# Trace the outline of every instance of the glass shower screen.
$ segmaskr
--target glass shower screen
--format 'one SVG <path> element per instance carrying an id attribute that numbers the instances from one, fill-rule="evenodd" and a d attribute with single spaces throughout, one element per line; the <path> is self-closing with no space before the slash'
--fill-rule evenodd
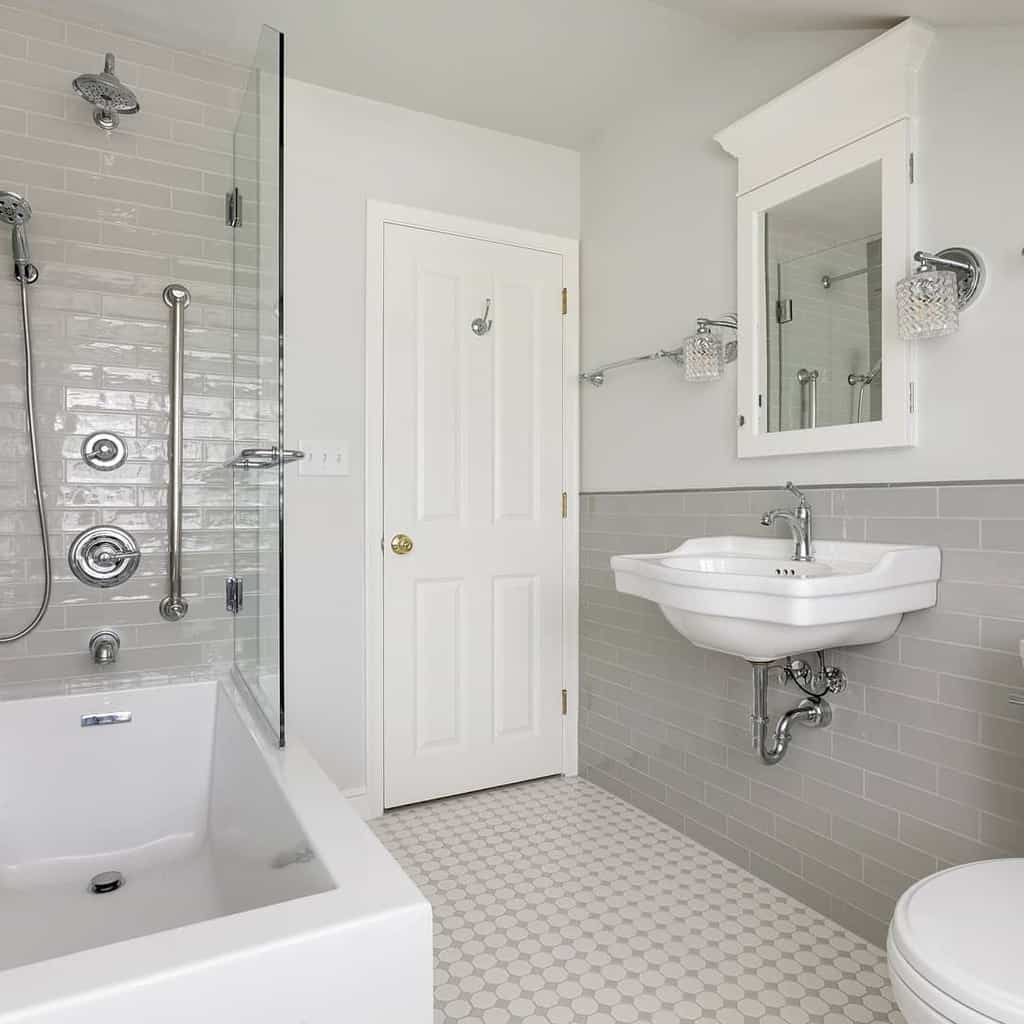
<path id="1" fill-rule="evenodd" d="M 233 227 L 233 510 L 234 572 L 226 587 L 228 610 L 234 610 L 234 669 L 283 747 L 285 738 L 283 647 L 283 524 L 285 464 L 282 406 L 283 376 L 283 86 L 284 36 L 276 30 L 264 25 L 252 64 L 234 134 L 233 155 L 233 187 L 226 201 L 227 219 Z"/>

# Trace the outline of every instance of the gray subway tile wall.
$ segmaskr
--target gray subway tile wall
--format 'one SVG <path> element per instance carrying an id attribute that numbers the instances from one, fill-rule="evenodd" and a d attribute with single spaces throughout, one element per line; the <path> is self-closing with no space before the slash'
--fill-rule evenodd
<path id="1" fill-rule="evenodd" d="M 673 631 L 654 604 L 615 591 L 608 558 L 615 553 L 664 551 L 691 537 L 728 534 L 765 535 L 758 521 L 762 511 L 793 501 L 783 491 L 747 490 L 585 495 L 582 506 L 580 771 L 587 776 L 875 942 L 882 942 L 895 900 L 913 881 L 948 865 L 991 857 L 1024 855 L 1024 710 L 1008 701 L 1024 684 L 1018 645 L 1024 635 L 1024 483 L 810 488 L 818 538 L 929 543 L 942 547 L 942 575 L 936 609 L 906 615 L 896 636 L 884 643 L 832 652 L 849 675 L 849 689 L 835 700 L 833 726 L 821 731 L 799 729 L 783 763 L 764 767 L 750 751 L 750 666 L 738 659 L 699 650 Z M 793 693 L 773 688 L 770 709 L 776 715 L 795 701 Z"/>
<path id="2" fill-rule="evenodd" d="M 224 223 L 224 193 L 232 176 L 232 134 L 246 83 L 246 69 L 45 16 L 28 2 L 0 3 L 4 31 L 0 40 L 0 187 L 25 193 L 35 209 L 29 232 L 40 281 L 29 289 L 38 379 L 37 413 L 55 578 L 54 600 L 42 626 L 25 640 L 0 648 L 0 681 L 14 684 L 97 674 L 86 653 L 89 637 L 99 628 L 115 628 L 123 639 L 118 671 L 189 669 L 231 661 L 233 624 L 224 611 L 223 578 L 231 569 L 235 516 L 257 533 L 259 488 L 234 488 L 230 472 L 223 469 L 241 420 L 258 418 L 259 360 L 252 322 L 232 338 L 232 235 Z M 0 632 L 11 632 L 31 618 L 41 591 L 41 566 L 27 446 L 19 297 L 8 263 L 5 232 L 0 247 Z M 162 291 L 171 280 L 187 284 L 194 300 L 186 315 L 184 581 L 191 612 L 175 625 L 161 620 L 156 605 L 165 591 L 169 332 Z M 112 522 L 134 533 L 144 553 L 139 571 L 127 584 L 107 590 L 86 587 L 71 575 L 65 558 L 70 541 L 84 527 Z M 139 93 L 143 110 L 109 135 L 91 124 L 91 108 L 71 90 L 72 76 L 101 69 L 107 49 L 118 55 L 117 74 Z M 128 442 L 128 462 L 115 472 L 96 472 L 84 464 L 79 450 L 86 435 L 97 430 L 114 430 Z M 241 241 L 240 294 L 255 319 L 255 234 Z M 240 396 L 231 380 L 235 370 L 252 379 L 252 400 Z M 244 157 L 242 171 L 251 175 L 254 165 Z"/>

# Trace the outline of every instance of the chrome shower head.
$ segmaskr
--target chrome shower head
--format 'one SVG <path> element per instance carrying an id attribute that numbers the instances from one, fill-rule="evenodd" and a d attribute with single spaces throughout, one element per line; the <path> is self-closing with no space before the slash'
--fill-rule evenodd
<path id="1" fill-rule="evenodd" d="M 119 80 L 115 73 L 115 58 L 113 53 L 106 53 L 104 72 L 97 74 L 83 74 L 73 79 L 73 87 L 80 96 L 97 108 L 93 115 L 94 122 L 105 130 L 110 131 L 118 126 L 121 114 L 134 114 L 139 112 L 140 106 L 138 100 L 133 91 Z"/>
<path id="2" fill-rule="evenodd" d="M 0 191 L 0 221 L 14 227 L 26 224 L 31 219 L 32 210 L 28 201 L 20 194 L 10 191 Z"/>
<path id="3" fill-rule="evenodd" d="M 29 248 L 25 226 L 31 218 L 32 210 L 28 201 L 18 193 L 7 191 L 0 191 L 0 221 L 12 227 L 12 246 L 15 265 L 19 268 L 30 267 Z"/>

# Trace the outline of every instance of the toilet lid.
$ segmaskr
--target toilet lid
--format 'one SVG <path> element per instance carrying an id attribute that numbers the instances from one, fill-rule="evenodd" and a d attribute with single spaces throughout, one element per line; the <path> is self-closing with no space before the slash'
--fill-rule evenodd
<path id="1" fill-rule="evenodd" d="M 952 868 L 918 882 L 902 896 L 894 913 L 891 936 L 898 949 L 913 969 L 939 990 L 976 1011 L 1004 1024 L 1024 1024 L 1024 859 L 1006 859 L 975 863 Z"/>

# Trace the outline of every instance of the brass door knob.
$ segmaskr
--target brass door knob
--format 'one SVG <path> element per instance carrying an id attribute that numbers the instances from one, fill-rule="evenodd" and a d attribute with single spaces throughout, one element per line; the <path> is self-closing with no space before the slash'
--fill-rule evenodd
<path id="1" fill-rule="evenodd" d="M 411 552 L 414 546 L 412 539 L 405 534 L 399 533 L 394 536 L 391 541 L 391 548 L 394 553 L 398 555 L 405 555 Z"/>

